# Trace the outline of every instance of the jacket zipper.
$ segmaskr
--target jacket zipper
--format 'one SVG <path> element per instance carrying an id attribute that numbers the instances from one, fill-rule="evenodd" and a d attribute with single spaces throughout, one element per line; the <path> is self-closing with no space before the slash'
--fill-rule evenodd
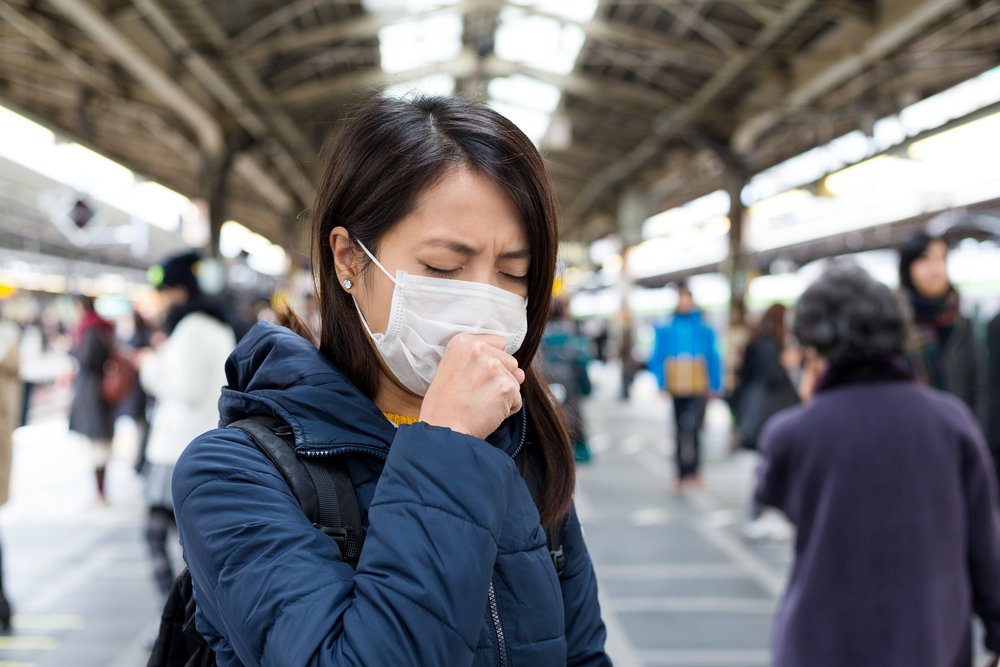
<path id="1" fill-rule="evenodd" d="M 341 446 L 334 449 L 315 451 L 309 450 L 297 452 L 297 455 L 308 457 L 324 457 L 344 453 L 360 453 L 373 455 L 383 460 L 387 459 L 387 453 L 379 448 L 362 445 L 356 445 L 354 446 Z M 527 426 L 526 407 L 522 406 L 521 414 L 522 418 L 522 429 L 519 442 L 511 457 L 516 457 L 523 447 L 526 441 L 527 431 Z M 283 435 L 279 431 L 277 435 Z"/>
<path id="2" fill-rule="evenodd" d="M 383 460 L 387 459 L 387 454 L 378 448 L 366 446 L 342 446 L 335 449 L 316 451 L 308 450 L 296 452 L 298 456 L 313 458 L 326 457 L 348 453 L 359 453 L 374 456 Z"/>
<path id="3" fill-rule="evenodd" d="M 522 428 L 520 440 L 514 452 L 511 454 L 511 458 L 515 458 L 524 446 L 526 440 L 527 430 L 527 424 L 526 407 L 522 405 L 521 415 L 522 417 Z"/>
<path id="4" fill-rule="evenodd" d="M 500 667 L 505 667 L 506 663 L 506 642 L 499 612 L 499 607 L 494 585 L 491 581 L 488 594 L 490 611 L 497 639 L 498 653 L 498 663 Z"/>

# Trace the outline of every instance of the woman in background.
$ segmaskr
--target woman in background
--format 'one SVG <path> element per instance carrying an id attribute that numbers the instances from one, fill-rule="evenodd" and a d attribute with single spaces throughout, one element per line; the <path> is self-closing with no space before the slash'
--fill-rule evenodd
<path id="1" fill-rule="evenodd" d="M 92 448 L 98 502 L 107 504 L 106 481 L 106 470 L 111 457 L 112 441 L 114 433 L 114 409 L 102 396 L 102 382 L 105 366 L 110 357 L 114 340 L 113 325 L 98 315 L 95 309 L 93 298 L 79 294 L 76 298 L 78 322 L 73 334 L 73 347 L 70 353 L 77 363 L 77 369 L 69 418 L 69 429 L 88 439 Z"/>
<path id="2" fill-rule="evenodd" d="M 921 233 L 914 236 L 900 248 L 900 284 L 911 309 L 915 327 L 909 343 L 910 357 L 917 379 L 932 387 L 951 393 L 966 403 L 976 416 L 980 424 L 985 424 L 987 408 L 988 382 L 985 349 L 974 333 L 972 325 L 961 313 L 960 295 L 950 281 L 948 274 L 948 246 L 944 240 Z"/>

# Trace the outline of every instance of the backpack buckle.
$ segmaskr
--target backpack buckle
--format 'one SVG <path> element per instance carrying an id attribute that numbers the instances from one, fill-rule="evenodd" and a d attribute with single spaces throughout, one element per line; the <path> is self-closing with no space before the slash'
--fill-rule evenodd
<path id="1" fill-rule="evenodd" d="M 551 557 L 558 577 L 561 578 L 565 569 L 566 559 L 562 545 L 560 544 L 557 548 L 549 551 Z"/>
<path id="2" fill-rule="evenodd" d="M 326 535 L 339 542 L 347 540 L 348 536 L 351 532 L 349 528 L 345 527 L 341 527 L 337 528 L 325 526 L 318 523 L 312 523 L 313 527 L 319 530 Z"/>

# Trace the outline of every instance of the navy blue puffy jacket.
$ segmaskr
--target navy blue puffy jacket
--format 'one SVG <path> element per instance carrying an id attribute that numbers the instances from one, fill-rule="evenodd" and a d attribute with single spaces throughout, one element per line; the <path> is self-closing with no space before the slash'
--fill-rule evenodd
<path id="1" fill-rule="evenodd" d="M 563 537 L 567 564 L 561 582 L 555 575 L 535 505 L 513 459 L 523 442 L 524 417 L 511 418 L 487 441 L 421 423 L 397 428 L 308 342 L 285 328 L 259 323 L 243 340 L 227 363 L 228 384 L 219 400 L 222 425 L 254 414 L 274 414 L 292 426 L 299 456 L 343 456 L 356 491 L 367 536 L 357 571 L 342 561 L 335 542 L 310 525 L 280 474 L 243 432 L 222 428 L 202 435 L 186 449 L 174 472 L 173 489 L 178 526 L 199 609 L 197 627 L 217 653 L 219 665 L 342 666 L 502 666 L 608 665 L 594 574 L 575 513 L 570 514 Z"/>

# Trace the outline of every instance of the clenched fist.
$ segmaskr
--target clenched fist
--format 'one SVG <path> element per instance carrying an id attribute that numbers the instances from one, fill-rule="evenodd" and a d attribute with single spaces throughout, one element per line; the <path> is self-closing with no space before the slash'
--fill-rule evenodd
<path id="1" fill-rule="evenodd" d="M 518 367 L 516 359 L 505 351 L 506 343 L 502 337 L 478 334 L 459 334 L 450 341 L 422 403 L 420 420 L 431 425 L 446 427 L 458 432 L 484 439 L 496 430 L 503 421 L 520 410 L 522 403 L 520 387 L 525 378 L 524 371 Z"/>

